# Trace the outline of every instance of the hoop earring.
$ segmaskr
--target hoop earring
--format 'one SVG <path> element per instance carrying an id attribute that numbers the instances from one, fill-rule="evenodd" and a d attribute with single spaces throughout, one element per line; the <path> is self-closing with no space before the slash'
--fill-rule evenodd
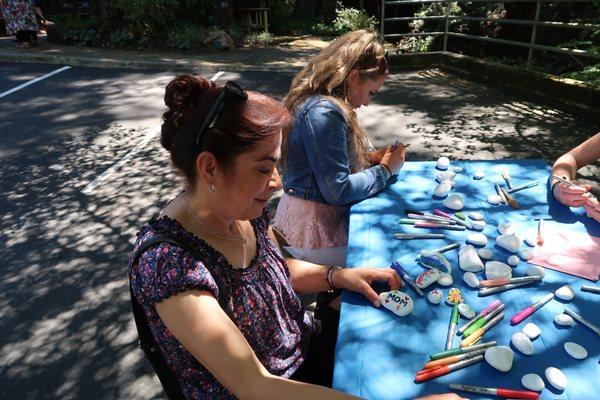
<path id="1" fill-rule="evenodd" d="M 216 188 L 215 188 L 214 184 L 211 184 L 210 187 L 210 192 L 215 192 Z"/>

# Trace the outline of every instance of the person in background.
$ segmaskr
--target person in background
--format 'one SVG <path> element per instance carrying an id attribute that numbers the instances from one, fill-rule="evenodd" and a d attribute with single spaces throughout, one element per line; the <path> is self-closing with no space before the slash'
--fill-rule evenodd
<path id="1" fill-rule="evenodd" d="M 290 246 L 286 248 L 294 257 L 314 262 L 338 265 L 344 265 L 348 238 L 349 206 L 376 194 L 385 188 L 389 178 L 400 170 L 405 160 L 405 150 L 403 145 L 385 147 L 377 151 L 368 151 L 368 140 L 354 110 L 362 106 L 368 106 L 371 100 L 379 91 L 388 73 L 388 66 L 380 35 L 376 31 L 360 30 L 343 35 L 311 59 L 293 81 L 284 104 L 294 117 L 292 129 L 284 138 L 282 167 L 284 193 L 278 205 L 274 225 Z"/>
<path id="2" fill-rule="evenodd" d="M 552 194 L 560 203 L 570 207 L 584 207 L 587 215 L 600 223 L 600 204 L 597 197 L 592 194 L 593 189 L 591 185 L 585 184 L 581 184 L 577 187 L 566 184 L 553 177 L 558 176 L 566 180 L 571 181 L 575 179 L 578 170 L 583 167 L 600 159 L 600 133 L 598 133 L 587 140 L 558 158 L 553 165 L 552 169 L 551 190 Z"/>
<path id="3" fill-rule="evenodd" d="M 34 9 L 28 0 L 0 0 L 0 6 L 4 20 L 7 34 L 15 36 L 18 43 L 16 47 L 23 48 L 28 48 L 32 46 L 38 45 L 37 39 L 37 33 L 39 29 Z"/>
<path id="4" fill-rule="evenodd" d="M 41 7 L 41 0 L 29 0 L 34 9 L 36 16 L 37 21 L 40 28 L 39 32 L 42 33 L 46 33 L 47 27 L 53 25 L 54 23 L 46 19 L 43 14 Z"/>

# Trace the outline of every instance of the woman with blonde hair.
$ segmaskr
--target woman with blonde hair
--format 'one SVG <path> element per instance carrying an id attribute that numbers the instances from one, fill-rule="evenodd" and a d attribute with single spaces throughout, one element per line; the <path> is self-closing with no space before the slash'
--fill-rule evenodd
<path id="1" fill-rule="evenodd" d="M 391 176 L 400 170 L 404 162 L 405 150 L 403 146 L 389 146 L 378 151 L 368 152 L 368 141 L 364 130 L 359 123 L 354 109 L 369 105 L 371 99 L 380 89 L 389 72 L 381 37 L 376 31 L 360 30 L 343 35 L 311 59 L 303 69 L 293 80 L 285 105 L 292 114 L 294 119 L 291 131 L 285 136 L 283 146 L 283 180 L 284 192 L 277 209 L 274 225 L 290 245 L 287 249 L 294 257 L 313 262 L 334 265 L 344 265 L 348 234 L 348 211 L 351 204 L 365 199 L 383 190 Z"/>

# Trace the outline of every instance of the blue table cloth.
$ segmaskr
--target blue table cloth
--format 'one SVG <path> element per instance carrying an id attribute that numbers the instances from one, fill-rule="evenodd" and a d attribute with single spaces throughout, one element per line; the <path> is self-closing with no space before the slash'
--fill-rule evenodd
<path id="1" fill-rule="evenodd" d="M 414 398 L 422 395 L 449 392 L 448 383 L 461 383 L 486 387 L 500 387 L 526 390 L 521 384 L 522 375 L 536 373 L 543 378 L 547 386 L 541 393 L 541 399 L 600 400 L 600 338 L 579 323 L 569 328 L 561 328 L 552 321 L 566 306 L 600 326 L 600 295 L 580 291 L 581 284 L 594 284 L 584 279 L 547 269 L 542 283 L 479 298 L 476 289 L 469 288 L 462 279 L 463 272 L 458 266 L 458 249 L 444 253 L 452 264 L 453 287 L 460 288 L 466 301 L 477 313 L 494 300 L 499 299 L 506 305 L 505 318 L 483 336 L 482 342 L 496 340 L 498 345 L 509 346 L 514 352 L 513 368 L 506 374 L 483 362 L 421 384 L 414 383 L 415 374 L 429 358 L 429 354 L 444 350 L 451 308 L 444 303 L 433 305 L 407 288 L 402 289 L 414 299 L 414 311 L 408 317 L 399 317 L 384 308 L 375 308 L 361 295 L 344 291 L 334 369 L 334 388 L 365 398 L 377 400 Z M 433 193 L 437 171 L 434 162 L 407 162 L 392 186 L 376 196 L 351 207 L 347 266 L 386 267 L 398 259 L 413 279 L 424 269 L 414 261 L 421 250 L 438 248 L 455 241 L 464 242 L 469 231 L 445 231 L 422 229 L 397 224 L 405 208 L 425 211 L 437 208 L 447 211 Z M 484 214 L 487 225 L 483 232 L 488 238 L 488 247 L 494 250 L 493 260 L 506 262 L 510 253 L 494 246 L 498 224 L 511 222 L 518 227 L 518 234 L 535 233 L 537 228 L 536 218 L 543 217 L 549 220 L 547 224 L 565 224 L 566 229 L 600 236 L 600 225 L 586 216 L 582 209 L 570 209 L 559 204 L 548 194 L 549 166 L 542 160 L 503 160 L 499 161 L 452 161 L 450 168 L 461 166 L 464 171 L 457 174 L 452 193 L 461 193 L 466 202 L 463 212 L 479 211 Z M 501 177 L 502 170 L 508 170 L 515 187 L 537 179 L 538 186 L 514 194 L 522 208 L 514 211 L 506 205 L 492 206 L 486 202 L 486 196 L 495 193 L 493 183 L 504 183 Z M 571 302 L 552 300 L 520 324 L 511 327 L 509 320 L 516 313 L 543 296 L 566 284 L 571 285 L 576 295 Z M 542 335 L 533 341 L 534 355 L 524 356 L 510 344 L 511 334 L 520 331 L 527 322 L 533 322 L 541 328 Z M 561 369 L 569 379 L 565 391 L 558 391 L 548 384 L 544 372 L 550 365 Z M 392 237 L 395 232 L 445 232 L 448 239 L 422 240 L 397 240 Z M 569 340 L 585 346 L 589 354 L 585 360 L 575 360 L 564 351 L 563 344 Z M 513 276 L 522 276 L 530 265 L 522 260 L 513 270 Z M 473 180 L 475 171 L 485 172 L 485 179 Z M 447 295 L 449 289 L 435 284 L 425 290 L 425 294 L 434 287 L 439 288 Z M 461 394 L 472 399 L 488 397 L 470 393 Z M 461 337 L 455 336 L 454 347 L 458 347 Z M 468 322 L 461 318 L 459 327 Z M 483 280 L 483 272 L 477 276 Z"/>

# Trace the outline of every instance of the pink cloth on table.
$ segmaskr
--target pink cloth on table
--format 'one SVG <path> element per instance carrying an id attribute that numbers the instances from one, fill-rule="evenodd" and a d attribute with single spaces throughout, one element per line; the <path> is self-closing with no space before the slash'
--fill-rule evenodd
<path id="1" fill-rule="evenodd" d="M 563 226 L 547 226 L 543 233 L 544 243 L 542 246 L 536 246 L 533 250 L 533 258 L 528 261 L 530 263 L 587 279 L 595 282 L 599 279 L 600 273 L 600 238 L 583 233 L 573 232 Z"/>

